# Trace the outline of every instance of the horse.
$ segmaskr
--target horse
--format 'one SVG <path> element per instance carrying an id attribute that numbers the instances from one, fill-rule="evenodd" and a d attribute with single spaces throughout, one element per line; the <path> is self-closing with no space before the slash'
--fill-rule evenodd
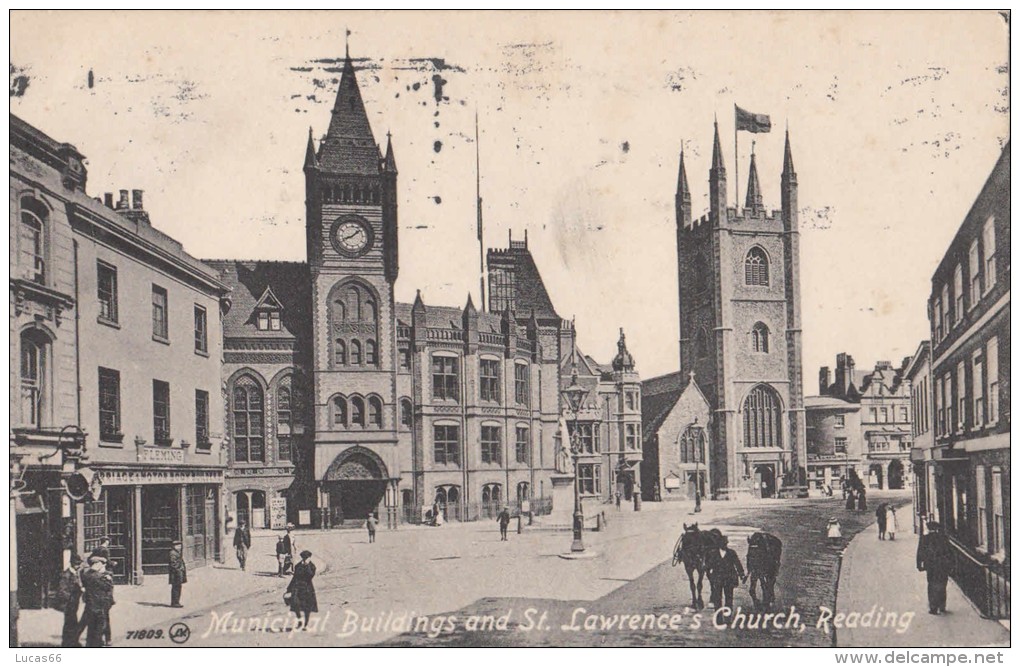
<path id="1" fill-rule="evenodd" d="M 706 554 L 713 548 L 717 548 L 717 538 L 722 535 L 718 529 L 714 529 L 707 531 L 700 530 L 697 523 L 690 525 L 684 523 L 684 529 L 674 547 L 672 563 L 674 567 L 680 563 L 684 565 L 689 581 L 692 598 L 691 606 L 697 610 L 704 608 L 704 602 L 702 596 L 703 581 L 706 573 Z M 697 581 L 693 576 L 697 572 Z"/>
<path id="2" fill-rule="evenodd" d="M 769 533 L 758 531 L 748 537 L 747 569 L 750 582 L 750 594 L 757 609 L 769 610 L 774 600 L 774 590 L 780 568 L 782 551 L 782 543 L 779 538 Z M 756 592 L 757 583 L 761 582 L 762 598 L 759 602 Z"/>

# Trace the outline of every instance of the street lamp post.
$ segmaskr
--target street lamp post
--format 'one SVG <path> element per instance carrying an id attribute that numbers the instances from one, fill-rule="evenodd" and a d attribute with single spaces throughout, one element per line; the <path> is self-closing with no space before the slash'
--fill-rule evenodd
<path id="1" fill-rule="evenodd" d="M 695 421 L 691 428 L 695 437 L 694 457 L 696 466 L 695 481 L 695 505 L 694 512 L 698 513 L 702 511 L 701 498 L 701 489 L 700 466 L 703 451 L 704 437 L 704 427 L 700 426 L 695 418 Z"/>
<path id="2" fill-rule="evenodd" d="M 561 391 L 561 394 L 569 406 L 573 414 L 573 432 L 571 436 L 570 451 L 572 455 L 574 464 L 574 500 L 572 553 L 584 552 L 583 535 L 584 520 L 580 497 L 579 466 L 579 457 L 581 453 L 580 438 L 578 424 L 578 415 L 580 407 L 588 391 L 578 384 L 576 361 L 573 366 L 570 385 Z"/>

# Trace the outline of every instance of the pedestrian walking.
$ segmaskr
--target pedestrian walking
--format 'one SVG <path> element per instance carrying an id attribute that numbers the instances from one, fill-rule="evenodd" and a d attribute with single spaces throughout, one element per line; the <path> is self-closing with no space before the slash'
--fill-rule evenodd
<path id="1" fill-rule="evenodd" d="M 885 540 L 887 529 L 887 513 L 888 503 L 881 503 L 876 509 L 877 526 L 878 532 L 878 537 L 880 541 Z"/>
<path id="2" fill-rule="evenodd" d="M 841 544 L 842 540 L 841 524 L 835 517 L 831 517 L 828 522 L 827 527 L 827 537 L 832 545 L 837 546 Z"/>
<path id="3" fill-rule="evenodd" d="M 244 521 L 240 521 L 237 528 L 234 533 L 233 544 L 238 562 L 242 571 L 246 569 L 247 552 L 251 545 L 251 534 L 249 529 Z"/>
<path id="4" fill-rule="evenodd" d="M 928 534 L 922 534 L 919 541 L 916 559 L 918 571 L 926 571 L 929 613 L 934 615 L 946 613 L 947 586 L 948 580 L 953 568 L 953 556 L 952 547 L 938 522 L 928 522 Z"/>
<path id="5" fill-rule="evenodd" d="M 105 535 L 100 537 L 99 544 L 90 554 L 90 556 L 99 556 L 105 559 L 105 568 L 109 573 L 112 569 L 111 550 L 111 538 Z M 104 640 L 105 645 L 110 645 L 112 640 L 110 619 L 107 616 L 105 629 Z"/>
<path id="6" fill-rule="evenodd" d="M 180 540 L 175 540 L 168 556 L 168 580 L 171 587 L 171 607 L 178 608 L 184 607 L 180 602 L 182 589 L 182 585 L 187 582 L 187 570 L 182 551 L 183 545 Z"/>
<path id="7" fill-rule="evenodd" d="M 887 526 L 886 530 L 890 541 L 894 541 L 897 530 L 897 521 L 895 508 L 889 507 L 887 515 Z"/>
<path id="8" fill-rule="evenodd" d="M 62 631 L 62 647 L 80 647 L 79 617 L 78 612 L 83 591 L 81 578 L 82 558 L 76 553 L 71 555 L 70 566 L 62 572 L 59 587 L 59 592 L 64 619 Z"/>
<path id="9" fill-rule="evenodd" d="M 285 598 L 288 602 L 291 609 L 296 615 L 302 630 L 307 630 L 311 613 L 318 612 L 316 595 L 313 583 L 313 579 L 316 573 L 316 565 L 310 561 L 312 554 L 309 550 L 305 550 L 300 553 L 301 561 L 294 566 L 294 574 L 288 586 Z"/>
<path id="10" fill-rule="evenodd" d="M 858 490 L 857 505 L 857 510 L 867 510 L 866 490 L 863 486 Z"/>
<path id="11" fill-rule="evenodd" d="M 86 647 L 101 647 L 109 645 L 106 638 L 109 633 L 109 612 L 114 603 L 112 575 L 106 570 L 106 558 L 99 555 L 89 557 L 89 567 L 82 572 L 82 580 L 86 605 L 82 620 L 82 629 L 86 629 Z"/>
<path id="12" fill-rule="evenodd" d="M 856 500 L 854 489 L 850 489 L 846 490 L 845 497 L 846 501 L 845 508 L 848 510 L 853 510 L 855 506 Z"/>
<path id="13" fill-rule="evenodd" d="M 366 525 L 369 539 L 369 543 L 374 543 L 376 536 L 376 527 L 378 523 L 378 520 L 374 514 L 375 513 L 370 513 L 366 521 Z"/>
<path id="14" fill-rule="evenodd" d="M 497 520 L 500 529 L 501 541 L 508 541 L 508 527 L 511 519 L 509 514 L 508 507 L 504 507 L 501 513 L 498 515 Z"/>
<path id="15" fill-rule="evenodd" d="M 727 536 L 721 536 L 718 546 L 718 556 L 711 559 L 706 559 L 706 564 L 711 563 L 708 575 L 712 588 L 712 595 L 711 602 L 717 610 L 722 606 L 733 609 L 733 591 L 739 583 L 747 579 L 743 566 L 736 552 L 728 547 L 728 540 Z"/>
<path id="16" fill-rule="evenodd" d="M 278 535 L 278 540 L 276 546 L 276 554 L 278 565 L 277 577 L 283 577 L 286 563 L 287 549 L 284 539 L 284 535 Z"/>
<path id="17" fill-rule="evenodd" d="M 296 546 L 296 541 L 292 533 L 294 526 L 291 522 L 286 525 L 286 532 L 284 538 L 284 546 L 285 550 L 283 574 L 291 574 L 293 569 Z"/>

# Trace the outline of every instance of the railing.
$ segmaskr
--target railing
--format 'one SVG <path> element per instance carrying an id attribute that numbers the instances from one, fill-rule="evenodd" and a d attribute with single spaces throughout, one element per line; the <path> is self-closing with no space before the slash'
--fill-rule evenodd
<path id="1" fill-rule="evenodd" d="M 502 334 L 491 333 L 487 332 L 479 332 L 479 341 L 488 344 L 505 345 L 506 341 L 506 337 Z"/>
<path id="2" fill-rule="evenodd" d="M 967 597 L 977 606 L 982 616 L 991 619 L 1010 619 L 1010 565 L 1006 563 L 983 563 L 973 556 L 964 545 L 951 537 L 949 541 L 953 548 L 954 560 L 952 574 L 953 578 Z"/>
<path id="3" fill-rule="evenodd" d="M 438 328 L 427 328 L 427 338 L 430 340 L 457 341 L 463 341 L 463 331 L 459 330 Z"/>
<path id="4" fill-rule="evenodd" d="M 520 504 L 516 499 L 508 501 L 497 501 L 485 503 L 463 503 L 439 504 L 439 509 L 443 516 L 445 522 L 455 521 L 457 522 L 466 521 L 495 520 L 504 507 L 508 508 L 510 515 L 514 518 L 520 511 Z M 534 516 L 549 515 L 552 509 L 552 497 L 543 497 L 530 500 L 530 513 Z M 417 507 L 412 506 L 403 506 L 401 514 L 405 522 L 414 524 L 423 523 Z"/>

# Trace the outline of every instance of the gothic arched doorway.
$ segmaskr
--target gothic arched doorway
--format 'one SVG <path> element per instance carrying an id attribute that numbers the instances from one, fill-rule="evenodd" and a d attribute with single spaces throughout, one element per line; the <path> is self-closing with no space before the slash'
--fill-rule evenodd
<path id="1" fill-rule="evenodd" d="M 754 467 L 756 485 L 760 493 L 760 498 L 771 498 L 775 496 L 776 490 L 776 485 L 775 464 L 759 464 Z"/>
<path id="2" fill-rule="evenodd" d="M 338 455 L 326 472 L 323 479 L 326 489 L 329 493 L 331 524 L 341 524 L 346 520 L 363 520 L 376 511 L 384 497 L 388 481 L 388 474 L 384 462 L 372 451 L 362 447 L 354 447 Z"/>
<path id="3" fill-rule="evenodd" d="M 904 468 L 902 462 L 896 459 L 889 462 L 887 476 L 888 474 L 887 485 L 887 489 L 902 489 L 904 486 Z"/>

